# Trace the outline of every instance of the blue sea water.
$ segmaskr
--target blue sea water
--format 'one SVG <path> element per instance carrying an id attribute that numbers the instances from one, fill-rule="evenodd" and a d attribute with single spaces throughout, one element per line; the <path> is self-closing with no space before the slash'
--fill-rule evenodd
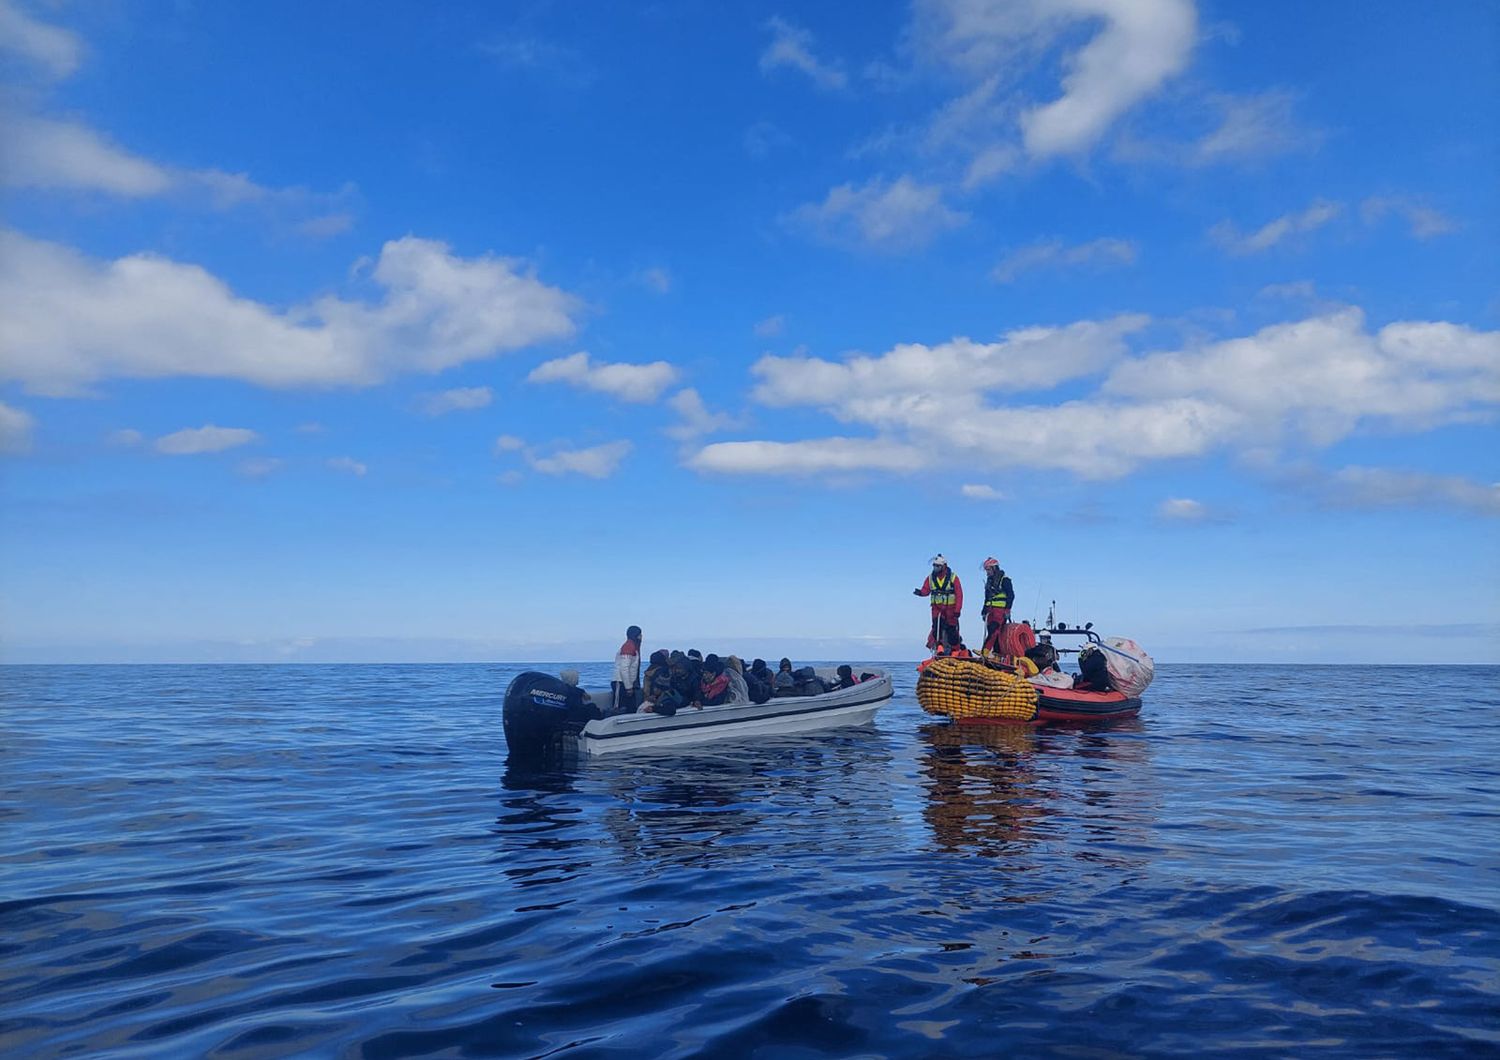
<path id="1" fill-rule="evenodd" d="M 1161 666 L 1140 718 L 1105 728 L 963 731 L 932 721 L 915 704 L 911 671 L 898 667 L 898 694 L 870 726 L 662 753 L 610 756 L 539 774 L 508 768 L 498 715 L 512 666 L 233 666 L 0 668 L 0 1052 L 5 1056 L 983 1056 L 1500 1056 L 1500 668 Z"/>

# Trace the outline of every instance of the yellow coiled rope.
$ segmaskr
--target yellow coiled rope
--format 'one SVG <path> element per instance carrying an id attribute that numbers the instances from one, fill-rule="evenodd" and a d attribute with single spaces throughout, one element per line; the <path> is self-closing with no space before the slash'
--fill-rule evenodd
<path id="1" fill-rule="evenodd" d="M 1035 688 L 1023 679 L 1009 672 L 992 668 L 977 660 L 940 657 L 930 661 L 921 672 L 916 692 L 919 703 L 927 713 L 949 716 L 955 720 L 1032 721 L 1037 715 L 1037 693 Z"/>

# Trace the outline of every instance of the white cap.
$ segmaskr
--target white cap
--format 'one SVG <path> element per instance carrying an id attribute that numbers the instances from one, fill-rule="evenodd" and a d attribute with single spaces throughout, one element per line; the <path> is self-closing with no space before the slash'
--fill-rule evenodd
<path id="1" fill-rule="evenodd" d="M 933 566 L 941 565 L 946 566 L 947 562 L 944 556 L 940 553 L 932 558 L 931 562 Z"/>

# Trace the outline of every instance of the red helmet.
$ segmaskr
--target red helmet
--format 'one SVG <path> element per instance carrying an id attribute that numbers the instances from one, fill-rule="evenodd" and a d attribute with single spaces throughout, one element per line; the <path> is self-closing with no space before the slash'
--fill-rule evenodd
<path id="1" fill-rule="evenodd" d="M 993 557 L 989 557 L 984 561 L 983 566 L 985 569 L 998 568 L 999 565 L 997 560 Z"/>

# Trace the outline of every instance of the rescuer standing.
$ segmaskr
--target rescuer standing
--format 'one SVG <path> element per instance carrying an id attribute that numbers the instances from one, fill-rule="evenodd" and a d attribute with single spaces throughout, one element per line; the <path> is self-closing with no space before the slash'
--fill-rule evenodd
<path id="1" fill-rule="evenodd" d="M 982 614 L 986 623 L 986 637 L 983 648 L 984 654 L 998 650 L 1002 633 L 1009 619 L 1014 599 L 1014 592 L 1011 580 L 994 557 L 985 560 L 983 565 L 986 575 Z"/>
<path id="2" fill-rule="evenodd" d="M 956 646 L 962 643 L 959 628 L 963 598 L 962 587 L 958 576 L 950 569 L 944 556 L 939 554 L 932 558 L 932 571 L 919 588 L 913 590 L 914 595 L 930 597 L 932 623 L 927 642 L 928 649 L 934 651 L 943 646 Z"/>

